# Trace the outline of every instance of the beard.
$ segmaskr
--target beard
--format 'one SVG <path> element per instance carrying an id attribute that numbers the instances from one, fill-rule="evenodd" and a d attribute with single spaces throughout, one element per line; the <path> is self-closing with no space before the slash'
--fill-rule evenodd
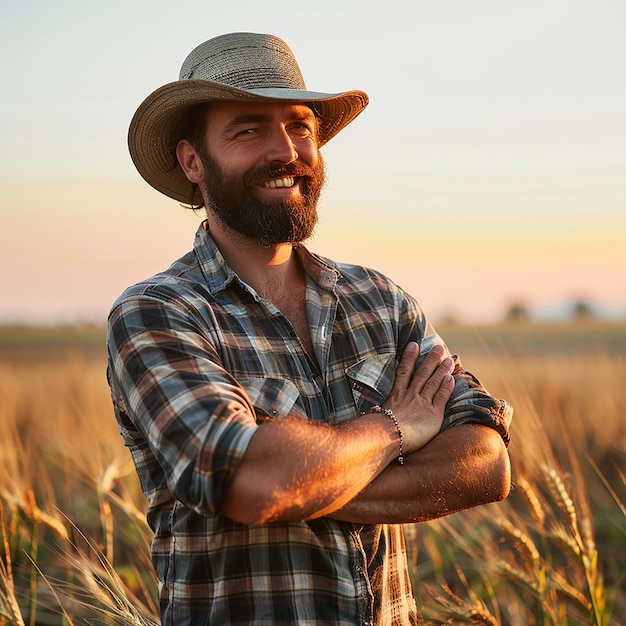
<path id="1" fill-rule="evenodd" d="M 242 176 L 222 170 L 218 163 L 208 154 L 207 149 L 203 146 L 198 152 L 204 169 L 203 188 L 207 201 L 207 208 L 213 211 L 220 224 L 236 232 L 263 247 L 271 247 L 285 243 L 296 245 L 306 240 L 312 235 L 318 219 L 317 204 L 324 181 L 324 164 L 320 154 L 315 166 L 311 167 L 298 163 L 271 166 L 260 166 L 250 170 Z M 295 199 L 260 199 L 254 193 L 253 189 L 255 185 L 269 178 L 286 177 L 300 177 L 296 184 L 300 184 L 301 196 Z"/>

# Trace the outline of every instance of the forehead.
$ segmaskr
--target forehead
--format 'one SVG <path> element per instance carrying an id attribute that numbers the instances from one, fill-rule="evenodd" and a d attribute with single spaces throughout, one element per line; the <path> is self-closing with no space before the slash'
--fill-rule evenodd
<path id="1" fill-rule="evenodd" d="M 314 119 L 315 115 L 310 107 L 302 103 L 278 102 L 232 102 L 212 102 L 208 108 L 207 115 L 207 124 L 213 126 L 227 126 L 241 122 L 254 121 L 280 122 L 296 119 Z"/>

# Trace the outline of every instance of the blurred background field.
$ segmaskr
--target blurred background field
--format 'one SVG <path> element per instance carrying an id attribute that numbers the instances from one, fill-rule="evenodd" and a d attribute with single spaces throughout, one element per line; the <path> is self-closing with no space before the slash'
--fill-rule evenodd
<path id="1" fill-rule="evenodd" d="M 475 327 L 443 322 L 438 328 L 452 351 L 460 353 L 465 367 L 479 376 L 493 394 L 511 400 L 516 410 L 512 430 L 513 493 L 506 501 L 470 510 L 430 523 L 406 528 L 416 590 L 427 623 L 438 624 L 548 625 L 623 624 L 626 613 L 626 419 L 626 324 L 582 319 L 560 324 L 541 324 L 515 319 L 499 325 Z M 150 532 L 144 521 L 145 504 L 129 457 L 116 430 L 105 378 L 105 335 L 100 327 L 54 328 L 5 327 L 0 330 L 0 496 L 2 522 L 0 552 L 0 624 L 144 624 L 157 621 L 156 587 L 149 563 Z"/>
<path id="2" fill-rule="evenodd" d="M 469 370 L 516 407 L 511 448 L 515 485 L 510 499 L 407 530 L 419 599 L 429 624 L 626 624 L 625 434 L 626 366 L 626 269 L 626 164 L 624 0 L 547 0 L 459 2 L 330 0 L 289 6 L 245 0 L 232 3 L 134 1 L 115 3 L 36 0 L 3 4 L 0 46 L 5 65 L 1 110 L 0 175 L 0 323 L 53 324 L 103 320 L 114 298 L 128 285 L 153 274 L 189 249 L 199 218 L 150 188 L 138 175 L 126 149 L 127 126 L 140 101 L 155 88 L 176 78 L 181 63 L 192 47 L 214 35 L 232 31 L 273 32 L 292 45 L 310 88 L 333 92 L 356 88 L 367 90 L 372 102 L 364 114 L 323 149 L 329 177 L 321 202 L 315 251 L 325 256 L 376 268 L 416 295 L 433 319 L 450 318 L 438 329 Z M 116 430 L 105 380 L 104 331 L 94 326 L 0 327 L 0 624 L 140 624 L 156 619 L 156 591 L 148 561 L 149 532 L 136 476 Z"/>

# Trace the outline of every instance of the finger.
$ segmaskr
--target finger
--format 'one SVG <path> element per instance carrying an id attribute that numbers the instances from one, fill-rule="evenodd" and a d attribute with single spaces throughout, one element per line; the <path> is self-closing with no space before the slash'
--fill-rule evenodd
<path id="1" fill-rule="evenodd" d="M 409 342 L 403 352 L 396 370 L 395 377 L 392 389 L 392 393 L 399 390 L 405 390 L 409 385 L 419 353 L 419 345 L 415 342 Z"/>
<path id="2" fill-rule="evenodd" d="M 454 377 L 450 374 L 446 374 L 443 378 L 438 389 L 433 398 L 432 403 L 434 408 L 439 412 L 444 412 L 447 403 L 454 389 L 455 381 Z"/>
<path id="3" fill-rule="evenodd" d="M 412 389 L 417 393 L 421 393 L 424 386 L 432 375 L 437 369 L 441 362 L 444 352 L 444 347 L 438 344 L 433 346 L 425 357 L 423 361 L 415 371 L 411 383 Z"/>
<path id="4" fill-rule="evenodd" d="M 420 393 L 423 398 L 429 402 L 433 403 L 433 399 L 440 389 L 442 382 L 453 370 L 453 361 L 449 356 L 437 366 L 433 372 L 425 382 Z"/>

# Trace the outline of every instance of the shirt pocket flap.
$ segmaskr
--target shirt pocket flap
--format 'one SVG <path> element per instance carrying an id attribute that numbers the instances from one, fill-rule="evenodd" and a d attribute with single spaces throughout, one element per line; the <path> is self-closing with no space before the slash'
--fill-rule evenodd
<path id="1" fill-rule="evenodd" d="M 347 368 L 346 375 L 350 380 L 356 405 L 362 410 L 369 410 L 363 406 L 363 401 L 370 406 L 382 402 L 389 394 L 394 382 L 396 364 L 395 353 L 384 353 L 369 357 Z"/>
<path id="2" fill-rule="evenodd" d="M 265 378 L 239 378 L 239 382 L 248 394 L 249 398 L 257 413 L 257 417 L 261 418 L 265 416 L 274 417 L 285 417 L 291 413 L 295 406 L 300 396 L 299 391 L 293 382 L 287 379 Z"/>

